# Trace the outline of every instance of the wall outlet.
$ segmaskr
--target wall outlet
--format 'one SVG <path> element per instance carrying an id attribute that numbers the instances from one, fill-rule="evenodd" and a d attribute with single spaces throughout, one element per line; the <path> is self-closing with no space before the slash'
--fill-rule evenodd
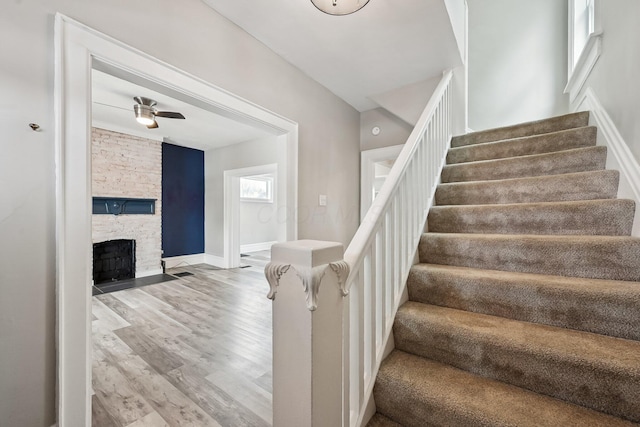
<path id="1" fill-rule="evenodd" d="M 327 195 L 325 195 L 321 194 L 320 196 L 319 194 L 319 202 L 318 200 L 319 206 L 326 206 L 327 204 Z"/>

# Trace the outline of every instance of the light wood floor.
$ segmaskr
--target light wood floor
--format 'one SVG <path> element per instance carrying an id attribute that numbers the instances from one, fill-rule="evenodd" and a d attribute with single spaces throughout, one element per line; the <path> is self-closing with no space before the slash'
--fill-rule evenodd
<path id="1" fill-rule="evenodd" d="M 266 298 L 268 287 L 263 271 L 269 255 L 267 250 L 241 259 L 252 267 L 227 270 L 218 270 L 206 265 L 188 266 L 168 270 L 168 274 L 187 271 L 195 274 L 172 281 L 93 297 L 93 391 L 92 402 L 93 426 L 105 427 L 180 426 L 270 426 L 272 422 L 272 344 L 271 301 Z"/>

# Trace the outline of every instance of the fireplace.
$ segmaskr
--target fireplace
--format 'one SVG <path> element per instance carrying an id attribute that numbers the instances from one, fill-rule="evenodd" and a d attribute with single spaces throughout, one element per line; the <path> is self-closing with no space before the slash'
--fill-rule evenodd
<path id="1" fill-rule="evenodd" d="M 136 265 L 135 248 L 135 240 L 118 239 L 95 243 L 93 245 L 93 280 L 95 285 L 117 281 L 135 278 Z"/>

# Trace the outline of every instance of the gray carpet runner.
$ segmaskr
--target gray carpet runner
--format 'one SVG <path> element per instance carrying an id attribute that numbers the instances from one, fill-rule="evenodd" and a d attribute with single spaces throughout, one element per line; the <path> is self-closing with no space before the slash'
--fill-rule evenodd
<path id="1" fill-rule="evenodd" d="M 398 311 L 393 327 L 395 348 L 382 363 L 373 392 L 377 411 L 368 426 L 627 426 L 640 424 L 640 239 L 630 237 L 635 210 L 634 201 L 617 199 L 619 172 L 605 169 L 606 149 L 596 145 L 596 129 L 588 126 L 588 111 L 533 122 L 454 137 L 436 194 L 436 205 L 429 211 L 428 232 L 422 236 L 418 250 L 420 262 L 411 269 L 407 284 L 409 299 Z"/>

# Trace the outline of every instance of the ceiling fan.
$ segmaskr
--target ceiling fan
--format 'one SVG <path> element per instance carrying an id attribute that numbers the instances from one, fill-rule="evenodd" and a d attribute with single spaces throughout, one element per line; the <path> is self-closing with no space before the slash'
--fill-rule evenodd
<path id="1" fill-rule="evenodd" d="M 133 98 L 137 104 L 133 106 L 137 122 L 147 126 L 147 128 L 152 129 L 159 127 L 156 121 L 156 117 L 170 118 L 175 119 L 185 119 L 184 115 L 178 112 L 158 111 L 155 107 L 157 102 L 149 98 L 137 96 Z"/>

